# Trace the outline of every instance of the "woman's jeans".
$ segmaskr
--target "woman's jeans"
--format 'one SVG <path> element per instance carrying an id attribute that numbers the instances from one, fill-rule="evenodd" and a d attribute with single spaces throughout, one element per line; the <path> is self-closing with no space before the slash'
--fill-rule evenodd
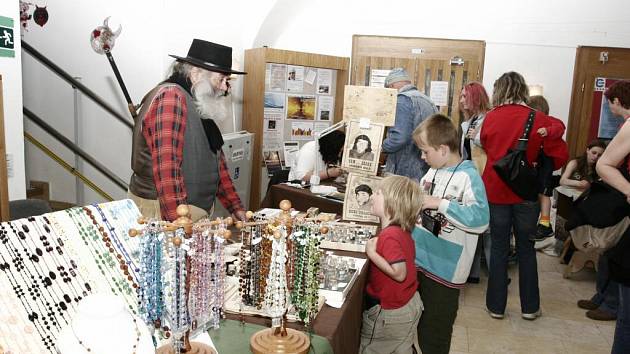
<path id="1" fill-rule="evenodd" d="M 507 302 L 508 284 L 508 256 L 510 249 L 510 236 L 513 230 L 515 236 L 519 270 L 519 284 L 521 308 L 522 313 L 531 314 L 537 312 L 540 307 L 536 254 L 534 247 L 534 242 L 529 240 L 529 235 L 535 233 L 540 209 L 538 202 L 524 201 L 518 204 L 490 204 L 490 221 L 491 243 L 490 271 L 486 297 L 486 306 L 490 312 L 504 315 Z"/>

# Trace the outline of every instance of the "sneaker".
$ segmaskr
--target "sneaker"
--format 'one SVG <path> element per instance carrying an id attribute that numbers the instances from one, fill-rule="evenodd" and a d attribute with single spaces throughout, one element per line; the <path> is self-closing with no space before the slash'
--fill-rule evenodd
<path id="1" fill-rule="evenodd" d="M 599 321 L 611 321 L 616 320 L 616 315 L 598 308 L 596 309 L 587 311 L 586 316 L 591 319 Z"/>
<path id="2" fill-rule="evenodd" d="M 537 311 L 533 313 L 522 313 L 522 317 L 523 319 L 532 321 L 535 320 L 542 315 L 542 312 L 540 308 Z"/>
<path id="3" fill-rule="evenodd" d="M 487 309 L 487 311 L 491 318 L 496 319 L 502 319 L 506 316 L 504 314 L 494 313 L 491 311 Z"/>
<path id="4" fill-rule="evenodd" d="M 594 310 L 598 308 L 600 306 L 590 300 L 580 300 L 577 302 L 577 306 L 582 309 L 589 310 Z"/>
<path id="5" fill-rule="evenodd" d="M 553 230 L 551 226 L 545 226 L 541 224 L 538 224 L 537 227 L 536 234 L 534 235 L 530 235 L 529 240 L 532 241 L 540 241 L 553 235 L 554 234 Z"/>
<path id="6" fill-rule="evenodd" d="M 550 247 L 555 245 L 555 238 L 545 238 L 545 239 L 535 242 L 534 247 L 537 250 L 542 250 Z"/>

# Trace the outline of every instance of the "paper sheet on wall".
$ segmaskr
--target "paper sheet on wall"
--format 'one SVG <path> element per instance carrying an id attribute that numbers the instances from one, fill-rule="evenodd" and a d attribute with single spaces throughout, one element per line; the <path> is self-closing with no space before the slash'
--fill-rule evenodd
<path id="1" fill-rule="evenodd" d="M 326 121 L 334 121 L 334 96 L 318 96 L 317 120 Z"/>
<path id="2" fill-rule="evenodd" d="M 306 77 L 305 78 L 305 82 L 309 84 L 309 85 L 313 85 L 314 82 L 317 75 L 317 72 L 313 69 L 309 68 L 307 71 Z"/>
<path id="3" fill-rule="evenodd" d="M 293 121 L 291 124 L 291 139 L 296 140 L 313 140 L 313 131 L 314 127 L 312 122 L 297 121 Z"/>
<path id="4" fill-rule="evenodd" d="M 299 142 L 297 141 L 285 141 L 284 144 L 284 151 L 283 149 L 284 154 L 285 166 L 289 167 L 293 166 L 297 153 L 299 150 Z"/>
<path id="5" fill-rule="evenodd" d="M 316 96 L 312 95 L 294 94 L 287 94 L 286 117 L 288 119 L 299 119 L 314 120 L 316 113 Z"/>
<path id="6" fill-rule="evenodd" d="M 365 118 L 369 118 L 372 122 L 382 124 L 386 126 L 393 126 L 395 121 L 397 94 L 397 90 L 393 89 L 346 85 L 344 95 L 343 119 L 347 120 Z"/>
<path id="7" fill-rule="evenodd" d="M 379 87 L 383 88 L 385 87 L 384 83 L 386 78 L 392 70 L 378 69 L 372 69 L 370 73 L 370 79 L 369 83 L 370 83 L 369 87 Z"/>
<path id="8" fill-rule="evenodd" d="M 431 81 L 430 86 L 430 97 L 436 106 L 448 106 L 448 81 Z"/>
<path id="9" fill-rule="evenodd" d="M 321 95 L 331 95 L 332 74 L 332 70 L 328 69 L 317 69 L 318 76 L 317 81 L 317 93 Z"/>
<path id="10" fill-rule="evenodd" d="M 328 122 L 314 122 L 314 131 L 315 133 L 323 131 L 323 130 L 328 128 L 330 125 L 330 123 Z"/>
<path id="11" fill-rule="evenodd" d="M 267 76 L 269 77 L 269 83 L 268 85 L 271 90 L 276 91 L 285 91 L 286 83 L 287 68 L 285 64 L 276 64 L 273 63 L 269 64 L 268 63 L 269 73 Z"/>
<path id="12" fill-rule="evenodd" d="M 286 90 L 293 92 L 302 92 L 304 88 L 304 66 L 299 66 L 287 65 L 287 69 Z"/>

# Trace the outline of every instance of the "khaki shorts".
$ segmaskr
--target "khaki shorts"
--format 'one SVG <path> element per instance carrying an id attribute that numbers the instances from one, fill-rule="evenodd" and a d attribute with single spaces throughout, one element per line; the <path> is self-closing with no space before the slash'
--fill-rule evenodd
<path id="1" fill-rule="evenodd" d="M 361 331 L 361 342 L 359 354 L 372 354 L 391 353 L 402 354 L 413 353 L 414 346 L 417 353 L 420 353 L 417 337 L 417 328 L 419 320 L 423 310 L 423 304 L 417 291 L 407 304 L 400 308 L 391 310 L 382 309 L 380 305 L 376 305 L 363 312 L 363 319 Z"/>
<path id="2" fill-rule="evenodd" d="M 143 217 L 154 219 L 161 219 L 160 205 L 158 200 L 151 200 L 142 198 L 135 195 L 128 191 L 127 195 L 129 199 L 130 199 L 135 203 Z M 190 212 L 190 216 L 193 222 L 195 222 L 205 217 L 212 215 L 214 206 L 209 213 L 202 209 L 193 205 L 188 205 Z"/>

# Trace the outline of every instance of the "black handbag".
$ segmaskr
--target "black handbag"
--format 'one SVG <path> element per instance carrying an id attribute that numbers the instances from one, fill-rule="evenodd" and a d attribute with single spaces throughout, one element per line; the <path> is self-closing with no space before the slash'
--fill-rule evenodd
<path id="1" fill-rule="evenodd" d="M 528 163 L 526 154 L 529 135 L 533 125 L 536 112 L 532 109 L 525 124 L 523 134 L 519 139 L 515 149 L 509 149 L 506 155 L 494 163 L 493 167 L 498 175 L 510 188 L 513 192 L 523 199 L 536 202 L 538 194 L 537 169 Z"/>

